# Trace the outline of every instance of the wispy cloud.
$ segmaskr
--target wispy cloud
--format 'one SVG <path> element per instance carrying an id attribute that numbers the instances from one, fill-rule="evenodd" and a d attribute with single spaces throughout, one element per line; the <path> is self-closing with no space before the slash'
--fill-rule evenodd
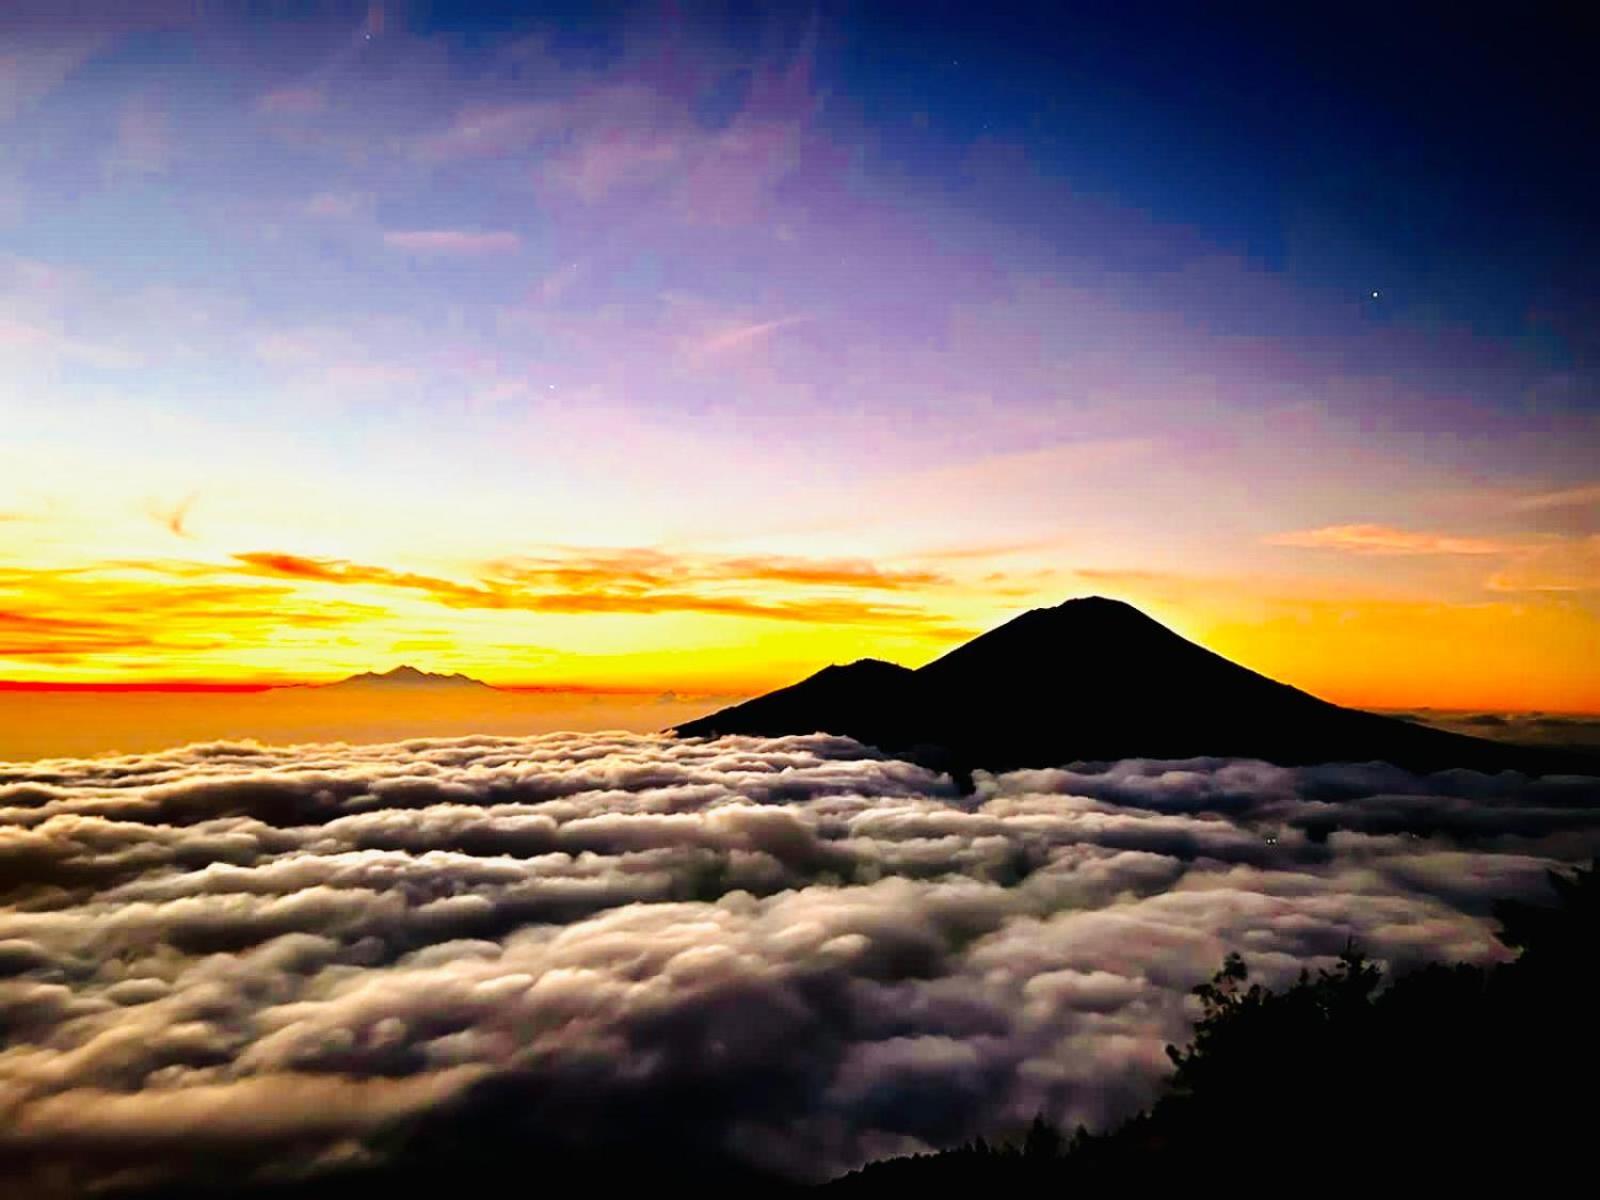
<path id="1" fill-rule="evenodd" d="M 745 578 L 797 584 L 893 590 L 937 585 L 948 581 L 944 575 L 933 571 L 908 569 L 887 569 L 859 560 L 810 560 L 786 557 L 753 557 L 727 559 L 714 564 L 710 571 L 724 578 Z"/>
<path id="2" fill-rule="evenodd" d="M 1111 584 L 1127 584 L 1160 583 L 1181 580 L 1183 577 L 1173 572 L 1145 569 L 1090 568 L 1085 567 L 1072 570 L 1074 576 L 1093 582 Z"/>
<path id="3" fill-rule="evenodd" d="M 399 387 L 414 384 L 423 376 L 417 368 L 401 364 L 352 362 L 330 364 L 326 370 L 324 377 L 328 383 L 336 387 L 354 389 Z"/>
<path id="4" fill-rule="evenodd" d="M 40 22 L 20 4 L 16 13 L 0 13 L 5 25 L 0 28 L 0 122 L 6 122 L 22 114 L 52 92 L 80 66 L 115 40 L 123 23 L 111 9 L 92 20 L 77 20 L 64 30 L 51 29 L 51 22 Z M 128 14 L 126 25 L 139 25 L 138 17 Z"/>
<path id="5" fill-rule="evenodd" d="M 0 656 L 53 657 L 95 651 L 120 650 L 152 644 L 148 637 L 108 621 L 91 617 L 71 618 L 24 612 L 0 610 Z"/>
<path id="6" fill-rule="evenodd" d="M 374 200 L 370 193 L 358 192 L 324 191 L 311 196 L 305 203 L 304 210 L 307 215 L 327 219 L 346 219 L 358 216 L 370 211 Z"/>
<path id="7" fill-rule="evenodd" d="M 1517 549 L 1515 544 L 1495 539 L 1410 530 L 1375 524 L 1348 524 L 1274 534 L 1263 540 L 1270 545 L 1339 551 L 1353 554 L 1411 556 L 1498 555 Z"/>
<path id="8" fill-rule="evenodd" d="M 1534 511 L 1595 505 L 1600 505 L 1600 483 L 1592 483 L 1553 491 L 1525 495 L 1513 502 L 1513 508 L 1519 511 Z"/>
<path id="9" fill-rule="evenodd" d="M 423 162 L 436 163 L 482 158 L 523 159 L 541 193 L 552 200 L 589 206 L 616 199 L 649 204 L 692 224 L 726 225 L 747 222 L 763 210 L 776 184 L 798 168 L 803 140 L 817 106 L 810 79 L 810 42 L 790 62 L 767 64 L 754 72 L 747 92 L 718 128 L 708 127 L 696 107 L 700 89 L 686 85 L 678 68 L 662 60 L 637 63 L 604 82 L 544 100 L 469 105 L 444 126 L 412 142 L 413 153 Z"/>
<path id="10" fill-rule="evenodd" d="M 280 552 L 253 552 L 236 554 L 233 559 L 254 573 L 325 583 L 360 585 L 416 591 L 445 606 L 464 609 L 519 610 L 564 614 L 607 613 L 652 614 L 682 612 L 820 624 L 895 625 L 923 632 L 947 625 L 942 619 L 914 606 L 827 596 L 767 597 L 723 590 L 708 585 L 735 583 L 750 586 L 773 583 L 837 588 L 890 590 L 938 580 L 929 572 L 887 572 L 869 564 L 772 558 L 744 558 L 709 561 L 679 560 L 656 551 L 627 551 L 585 559 L 505 560 L 489 565 L 495 576 L 470 582 L 337 559 L 311 557 Z"/>
<path id="11" fill-rule="evenodd" d="M 384 243 L 391 247 L 414 253 L 446 255 L 476 255 L 510 253 L 519 250 L 522 244 L 521 236 L 512 231 L 472 231 L 455 229 L 387 231 L 382 236 Z"/>
<path id="12" fill-rule="evenodd" d="M 104 369 L 124 369 L 139 366 L 142 360 L 136 353 L 115 345 L 73 337 L 45 325 L 0 316 L 0 355 L 9 352 L 15 356 L 71 360 Z"/>
<path id="13" fill-rule="evenodd" d="M 1505 592 L 1583 592 L 1600 590 L 1600 534 L 1585 537 L 1557 539 L 1528 549 L 1502 570 L 1491 576 L 1487 584 L 1491 590 Z"/>
<path id="14" fill-rule="evenodd" d="M 532 140 L 560 123 L 561 107 L 549 102 L 527 102 L 469 106 L 461 111 L 448 125 L 418 140 L 414 148 L 418 156 L 427 162 L 444 162 L 462 158 L 503 155 L 513 150 L 526 149 Z"/>
<path id="15" fill-rule="evenodd" d="M 1060 550 L 1067 542 L 1066 538 L 1056 537 L 1002 542 L 947 546 L 921 550 L 910 556 L 920 561 L 954 561 L 999 559 L 1051 550 Z"/>
<path id="16" fill-rule="evenodd" d="M 176 503 L 170 506 L 152 505 L 149 510 L 151 516 L 171 532 L 174 536 L 185 538 L 193 538 L 186 525 L 188 516 L 198 499 L 199 492 L 191 492 Z"/>
<path id="17" fill-rule="evenodd" d="M 777 555 L 714 556 L 669 553 L 646 548 L 613 550 L 573 550 L 553 555 L 516 557 L 497 561 L 489 566 L 496 575 L 544 585 L 571 588 L 617 587 L 654 588 L 672 584 L 716 582 L 772 582 L 825 587 L 877 590 L 897 590 L 948 583 L 948 577 L 929 570 L 887 568 L 862 559 L 817 558 Z"/>
<path id="18" fill-rule="evenodd" d="M 995 453 L 963 461 L 904 472 L 884 480 L 882 491 L 898 495 L 941 496 L 996 488 L 1049 485 L 1074 476 L 1122 471 L 1150 458 L 1160 443 L 1146 437 L 1105 437 L 1062 442 L 1035 448 Z"/>
<path id="19" fill-rule="evenodd" d="M 815 319 L 809 314 L 799 314 L 791 316 L 757 323 L 746 324 L 718 332 L 695 343 L 691 349 L 692 355 L 696 357 L 713 356 L 736 350 L 767 339 L 776 332 Z"/>
<path id="20" fill-rule="evenodd" d="M 584 268 L 580 261 L 572 261 L 546 274 L 538 283 L 535 292 L 541 303 L 550 304 L 559 300 L 582 275 Z"/>
<path id="21" fill-rule="evenodd" d="M 319 558 L 280 552 L 248 552 L 234 555 L 234 559 L 255 573 L 310 581 L 347 584 L 365 584 L 422 591 L 442 602 L 459 606 L 500 608 L 513 606 L 485 587 L 455 582 L 439 577 L 395 570 L 337 559 Z"/>
<path id="22" fill-rule="evenodd" d="M 1548 535 L 1513 538 L 1491 538 L 1406 530 L 1378 525 L 1340 525 L 1274 535 L 1265 539 L 1267 544 L 1325 550 L 1358 555 L 1437 557 L 1497 557 L 1503 564 L 1485 580 L 1484 587 L 1497 592 L 1570 592 L 1600 589 L 1600 535 L 1573 537 Z"/>
<path id="23" fill-rule="evenodd" d="M 200 652 L 242 653 L 278 640 L 287 628 L 327 629 L 381 613 L 369 605 L 298 601 L 291 588 L 228 579 L 229 571 L 208 564 L 110 563 L 74 569 L 0 569 L 0 660 L 49 665 L 106 664 L 108 655 L 162 659 Z"/>
<path id="24" fill-rule="evenodd" d="M 672 171 L 689 153 L 694 138 L 685 131 L 659 131 L 623 125 L 605 131 L 603 135 L 583 140 L 551 160 L 544 166 L 541 177 L 545 182 L 582 200 L 594 202 L 620 188 L 650 184 Z"/>
<path id="25" fill-rule="evenodd" d="M 272 90 L 260 96 L 254 105 L 257 111 L 264 114 L 279 116 L 311 116 L 321 113 L 326 108 L 326 96 L 322 87 L 314 85 L 291 85 Z"/>
<path id="26" fill-rule="evenodd" d="M 120 174 L 150 175 L 165 171 L 173 155 L 173 144 L 167 110 L 157 94 L 147 91 L 135 95 L 124 105 L 118 120 L 116 141 L 106 161 L 108 171 Z"/>
<path id="27" fill-rule="evenodd" d="M 340 396 L 352 391 L 392 388 L 416 384 L 427 375 L 427 363 L 414 360 L 420 349 L 415 342 L 409 343 L 365 329 L 353 327 L 307 326 L 264 331 L 255 337 L 251 347 L 258 360 L 288 377 L 296 386 L 309 389 L 325 388 Z"/>

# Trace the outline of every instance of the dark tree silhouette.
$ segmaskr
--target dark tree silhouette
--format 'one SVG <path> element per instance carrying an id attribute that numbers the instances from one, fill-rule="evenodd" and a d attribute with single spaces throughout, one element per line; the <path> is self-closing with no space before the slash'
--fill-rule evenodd
<path id="1" fill-rule="evenodd" d="M 1077 1133 L 1061 1154 L 1032 1152 L 1048 1143 L 1037 1119 L 1019 1153 L 977 1142 L 944 1153 L 875 1164 L 830 1186 L 862 1194 L 949 1182 L 967 1185 L 1175 1186 L 1206 1192 L 1236 1186 L 1392 1189 L 1401 1184 L 1482 1188 L 1498 1183 L 1526 1184 L 1592 1175 L 1593 1089 L 1600 1057 L 1593 1026 L 1600 941 L 1600 868 L 1551 875 L 1555 904 L 1504 903 L 1495 907 L 1502 942 L 1521 951 L 1515 960 L 1495 967 L 1433 966 L 1390 980 L 1352 943 L 1334 966 L 1277 991 L 1252 982 L 1245 959 L 1231 953 L 1211 980 L 1194 989 L 1203 1009 L 1188 1046 L 1167 1048 L 1175 1070 L 1158 1103 L 1107 1134 Z"/>

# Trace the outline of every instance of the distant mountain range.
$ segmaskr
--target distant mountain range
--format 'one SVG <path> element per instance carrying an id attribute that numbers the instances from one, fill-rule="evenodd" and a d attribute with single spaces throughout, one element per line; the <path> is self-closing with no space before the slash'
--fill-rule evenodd
<path id="1" fill-rule="evenodd" d="M 796 684 L 676 727 L 681 736 L 839 734 L 969 779 L 973 769 L 1001 770 L 1131 758 L 1250 757 L 1285 765 L 1378 760 L 1418 770 L 1519 768 L 1534 773 L 1595 769 L 1570 755 L 1489 741 L 1335 705 L 1239 666 L 1175 633 L 1126 603 L 1093 596 L 1027 612 L 916 670 L 873 659 L 827 668 Z"/>
<path id="2" fill-rule="evenodd" d="M 358 690 L 437 689 L 479 689 L 494 690 L 491 685 L 459 673 L 439 674 L 422 671 L 408 665 L 402 665 L 384 673 L 364 672 L 327 685 L 323 689 Z"/>

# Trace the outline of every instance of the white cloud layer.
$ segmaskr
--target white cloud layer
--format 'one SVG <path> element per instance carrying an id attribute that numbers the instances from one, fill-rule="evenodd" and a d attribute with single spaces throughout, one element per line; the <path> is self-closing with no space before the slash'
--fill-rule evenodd
<path id="1" fill-rule="evenodd" d="M 1187 1038 L 1190 989 L 1236 948 L 1269 983 L 1331 961 L 1351 937 L 1392 966 L 1503 957 L 1487 913 L 1493 898 L 1540 895 L 1547 868 L 1600 850 L 1600 780 L 1450 772 L 1422 778 L 1376 764 L 1284 769 L 1250 761 L 1124 762 L 1106 769 L 1028 771 L 980 779 L 969 797 L 927 771 L 828 736 L 700 741 L 631 735 L 559 734 L 284 748 L 212 743 L 151 755 L 0 766 L 0 1171 L 72 1190 L 185 1170 L 261 1176 L 374 1157 L 396 1124 L 465 1121 L 486 1096 L 509 1097 L 548 1143 L 582 1145 L 647 1118 L 654 1135 L 809 1179 L 878 1155 L 946 1143 L 1045 1113 L 1064 1123 L 1106 1124 L 1146 1103 L 1166 1070 L 1165 1044 Z"/>

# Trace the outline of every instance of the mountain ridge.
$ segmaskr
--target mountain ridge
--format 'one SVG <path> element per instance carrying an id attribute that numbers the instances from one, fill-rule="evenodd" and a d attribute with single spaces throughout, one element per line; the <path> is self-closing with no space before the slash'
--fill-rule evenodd
<path id="1" fill-rule="evenodd" d="M 444 689 L 473 688 L 494 690 L 491 685 L 461 673 L 442 674 L 424 671 L 406 664 L 401 664 L 386 672 L 363 672 L 328 684 L 320 685 L 323 689 L 372 688 L 392 689 L 409 688 Z"/>

